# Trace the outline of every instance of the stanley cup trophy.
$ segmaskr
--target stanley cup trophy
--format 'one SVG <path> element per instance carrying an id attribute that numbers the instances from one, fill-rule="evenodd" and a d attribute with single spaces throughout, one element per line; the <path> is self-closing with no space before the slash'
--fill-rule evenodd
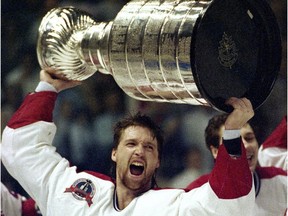
<path id="1" fill-rule="evenodd" d="M 229 112 L 230 108 L 225 105 L 224 101 L 230 97 L 246 97 L 250 99 L 254 108 L 259 107 L 269 95 L 272 89 L 280 67 L 281 57 L 281 39 L 276 19 L 269 5 L 264 0 L 219 0 L 207 1 L 185 0 L 132 0 L 124 6 L 112 22 L 98 22 L 90 15 L 84 11 L 71 7 L 56 8 L 47 13 L 40 26 L 37 50 L 38 60 L 41 67 L 60 79 L 79 80 L 84 80 L 93 75 L 96 71 L 112 75 L 117 84 L 127 95 L 138 100 L 161 102 L 182 103 L 197 105 L 208 105 L 218 110 Z"/>

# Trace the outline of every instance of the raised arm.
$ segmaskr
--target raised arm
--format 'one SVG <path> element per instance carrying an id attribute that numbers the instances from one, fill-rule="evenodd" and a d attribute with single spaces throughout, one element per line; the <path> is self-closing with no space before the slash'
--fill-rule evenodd
<path id="1" fill-rule="evenodd" d="M 246 98 L 230 98 L 227 102 L 227 104 L 231 105 L 234 109 L 229 115 L 225 123 L 225 129 L 223 135 L 223 145 L 220 145 L 215 165 L 210 176 L 209 182 L 212 188 L 219 198 L 230 199 L 245 196 L 251 192 L 252 186 L 252 176 L 248 164 L 246 156 L 246 152 L 240 136 L 240 130 L 254 115 L 253 108 L 250 101 Z"/>
<path id="2" fill-rule="evenodd" d="M 40 71 L 40 82 L 36 89 L 36 91 L 26 96 L 25 100 L 9 121 L 3 133 L 2 140 L 2 161 L 8 171 L 21 185 L 38 204 L 42 212 L 46 212 L 48 199 L 54 199 L 48 191 L 53 187 L 53 191 L 57 191 L 57 184 L 61 181 L 64 171 L 68 174 L 69 162 L 58 154 L 52 144 L 56 128 L 52 119 L 52 115 L 58 92 L 75 86 L 80 84 L 80 82 L 72 81 L 65 81 L 52 78 L 48 72 Z"/>

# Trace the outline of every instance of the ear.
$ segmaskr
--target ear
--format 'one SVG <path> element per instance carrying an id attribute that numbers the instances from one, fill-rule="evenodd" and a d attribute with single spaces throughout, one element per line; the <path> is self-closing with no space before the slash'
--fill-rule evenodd
<path id="1" fill-rule="evenodd" d="M 156 165 L 156 169 L 160 167 L 160 160 L 158 158 L 158 161 Z"/>
<path id="2" fill-rule="evenodd" d="M 212 145 L 210 145 L 210 150 L 212 154 L 214 159 L 216 159 L 216 158 L 218 154 L 218 148 L 217 148 Z"/>
<path id="3" fill-rule="evenodd" d="M 111 157 L 112 161 L 116 162 L 116 151 L 113 147 L 111 154 Z"/>

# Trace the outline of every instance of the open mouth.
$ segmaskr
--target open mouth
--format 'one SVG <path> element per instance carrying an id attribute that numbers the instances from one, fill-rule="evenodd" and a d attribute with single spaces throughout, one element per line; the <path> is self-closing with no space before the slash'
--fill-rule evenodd
<path id="1" fill-rule="evenodd" d="M 253 155 L 249 155 L 248 157 L 247 155 L 247 160 L 252 160 Z"/>
<path id="2" fill-rule="evenodd" d="M 144 169 L 144 165 L 143 164 L 138 162 L 135 162 L 131 164 L 130 167 L 130 173 L 133 175 L 139 176 L 143 173 Z"/>
<path id="3" fill-rule="evenodd" d="M 247 155 L 247 160 L 250 166 L 251 164 L 252 162 L 253 164 L 253 157 L 254 159 L 253 155 Z"/>

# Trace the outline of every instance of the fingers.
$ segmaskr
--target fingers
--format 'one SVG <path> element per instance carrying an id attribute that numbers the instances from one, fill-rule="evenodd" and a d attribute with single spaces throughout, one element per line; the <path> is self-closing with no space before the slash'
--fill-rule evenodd
<path id="1" fill-rule="evenodd" d="M 250 101 L 246 98 L 239 98 L 231 97 L 233 98 L 229 98 L 226 102 L 227 105 L 231 105 L 234 109 L 233 110 L 229 115 L 225 123 L 225 129 L 229 130 L 230 129 L 240 129 L 254 116 L 254 112 L 253 107 Z"/>
<path id="2" fill-rule="evenodd" d="M 44 70 L 41 70 L 40 73 L 40 80 L 43 81 L 44 81 L 52 85 L 57 91 L 58 92 L 62 91 L 66 89 L 74 87 L 79 85 L 83 83 L 81 81 L 65 80 L 60 79 L 52 77 L 52 75 L 48 72 Z"/>
<path id="3" fill-rule="evenodd" d="M 82 82 L 78 81 L 68 81 L 58 80 L 56 81 L 56 85 L 55 89 L 56 88 L 58 92 L 62 91 L 66 89 L 72 88 L 74 87 L 82 84 Z"/>
<path id="4" fill-rule="evenodd" d="M 250 101 L 246 98 L 240 98 L 232 97 L 230 98 L 226 101 L 227 106 L 228 105 L 230 105 L 235 109 L 240 109 L 244 111 L 246 110 L 248 112 L 253 111 L 253 107 Z"/>
<path id="5" fill-rule="evenodd" d="M 52 79 L 50 75 L 47 71 L 43 70 L 41 70 L 40 73 L 40 79 L 41 81 L 45 81 L 51 84 L 50 78 L 51 79 Z"/>

